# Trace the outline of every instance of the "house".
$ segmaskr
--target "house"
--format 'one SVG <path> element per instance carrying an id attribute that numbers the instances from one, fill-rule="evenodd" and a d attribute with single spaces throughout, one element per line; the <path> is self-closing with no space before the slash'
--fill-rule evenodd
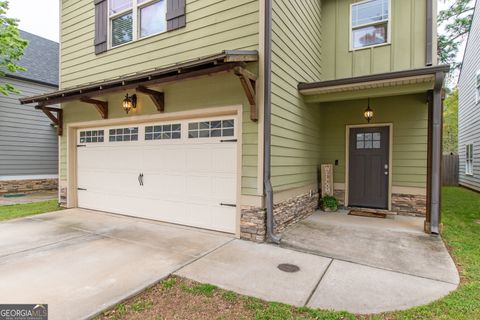
<path id="1" fill-rule="evenodd" d="M 58 43 L 49 40 L 24 31 L 20 31 L 20 37 L 29 41 L 19 65 L 28 70 L 15 72 L 14 74 L 8 73 L 0 80 L 4 83 L 8 83 L 14 86 L 19 93 L 6 96 L 0 95 L 0 164 L 0 193 L 25 192 L 40 190 L 52 190 L 57 188 L 58 178 L 58 138 L 50 120 L 35 110 L 21 106 L 18 99 L 24 97 L 48 93 L 58 90 L 59 47 Z"/>
<path id="2" fill-rule="evenodd" d="M 320 164 L 333 163 L 335 193 L 344 206 L 370 208 L 403 214 L 425 216 L 425 232 L 440 233 L 440 179 L 442 84 L 449 66 L 438 66 L 436 56 L 436 0 L 308 0 L 304 1 L 272 0 L 228 0 L 224 1 L 164 0 L 129 1 L 113 0 L 63 0 L 61 8 L 61 66 L 59 91 L 21 99 L 22 104 L 31 104 L 55 120 L 60 138 L 60 195 L 65 206 L 87 208 L 220 231 L 255 241 L 278 241 L 278 235 L 289 225 L 304 218 L 318 207 L 318 169 Z"/>
<path id="3" fill-rule="evenodd" d="M 480 167 L 479 163 L 480 133 L 480 72 L 480 12 L 478 8 L 480 4 L 477 0 L 470 33 L 465 50 L 463 63 L 458 83 L 459 97 L 458 132 L 459 164 L 459 184 L 480 192 Z"/>

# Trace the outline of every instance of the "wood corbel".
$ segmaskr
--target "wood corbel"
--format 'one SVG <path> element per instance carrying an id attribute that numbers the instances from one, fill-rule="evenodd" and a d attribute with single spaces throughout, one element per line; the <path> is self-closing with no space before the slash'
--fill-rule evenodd
<path id="1" fill-rule="evenodd" d="M 248 99 L 250 106 L 250 119 L 255 122 L 258 121 L 258 109 L 256 99 L 256 84 L 257 76 L 249 71 L 242 67 L 238 66 L 234 68 L 234 72 L 239 78 L 241 82 L 243 88 Z"/>
<path id="2" fill-rule="evenodd" d="M 63 110 L 59 108 L 55 108 L 39 105 L 34 107 L 36 108 L 34 109 L 41 110 L 47 115 L 47 116 L 54 124 L 57 128 L 57 132 L 58 136 L 62 136 L 63 132 Z"/>
<path id="3" fill-rule="evenodd" d="M 102 119 L 108 119 L 108 102 L 99 100 L 93 99 L 87 97 L 79 99 L 82 101 L 82 102 L 94 105 L 99 113 L 101 115 Z"/>
<path id="4" fill-rule="evenodd" d="M 165 96 L 164 92 L 161 92 L 153 90 L 143 86 L 140 86 L 136 88 L 136 92 L 142 93 L 148 95 L 156 107 L 159 112 L 163 113 L 165 110 Z"/>

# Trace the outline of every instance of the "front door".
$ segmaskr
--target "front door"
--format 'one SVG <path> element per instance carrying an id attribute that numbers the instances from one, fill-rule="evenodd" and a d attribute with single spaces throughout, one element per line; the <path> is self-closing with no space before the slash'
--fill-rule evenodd
<path id="1" fill-rule="evenodd" d="M 389 127 L 365 127 L 361 128 L 351 128 L 349 135 L 349 206 L 371 208 L 388 209 L 389 179 L 390 170 L 389 165 Z"/>

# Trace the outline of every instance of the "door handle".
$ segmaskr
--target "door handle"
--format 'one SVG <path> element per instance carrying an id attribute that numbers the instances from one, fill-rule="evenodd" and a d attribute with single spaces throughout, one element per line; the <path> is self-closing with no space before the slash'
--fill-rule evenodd
<path id="1" fill-rule="evenodd" d="M 138 181 L 140 186 L 143 186 L 143 173 L 140 173 L 138 177 Z"/>
<path id="2" fill-rule="evenodd" d="M 389 172 L 387 171 L 385 171 L 384 174 L 388 176 Z"/>

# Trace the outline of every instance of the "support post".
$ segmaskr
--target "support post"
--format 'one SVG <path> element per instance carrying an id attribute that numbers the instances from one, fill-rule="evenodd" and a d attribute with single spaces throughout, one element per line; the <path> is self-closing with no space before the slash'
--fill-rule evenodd
<path id="1" fill-rule="evenodd" d="M 442 128 L 443 106 L 442 93 L 444 77 L 444 72 L 438 72 L 435 76 L 435 86 L 432 95 L 432 115 L 431 160 L 431 167 L 430 186 L 431 190 L 430 199 L 430 232 L 433 234 L 440 234 L 441 210 L 441 169 L 442 147 Z"/>
<path id="2" fill-rule="evenodd" d="M 234 72 L 239 78 L 241 82 L 242 86 L 249 101 L 250 107 L 250 117 L 252 121 L 258 121 L 258 112 L 256 98 L 256 84 L 257 76 L 245 69 L 238 66 L 234 68 Z"/>
<path id="3" fill-rule="evenodd" d="M 156 107 L 159 112 L 163 113 L 165 110 L 165 96 L 164 92 L 161 92 L 150 89 L 143 86 L 136 87 L 136 91 L 144 94 L 148 95 Z"/>
<path id="4" fill-rule="evenodd" d="M 55 108 L 39 105 L 35 106 L 35 109 L 40 110 L 46 114 L 47 116 L 54 124 L 57 128 L 57 132 L 58 136 L 62 136 L 63 134 L 63 110 L 59 108 Z M 55 113 L 56 115 L 53 114 Z"/>
<path id="5" fill-rule="evenodd" d="M 94 105 L 99 113 L 101 115 L 102 119 L 108 119 L 108 102 L 99 100 L 93 99 L 87 97 L 79 99 L 82 101 L 82 102 Z"/>

